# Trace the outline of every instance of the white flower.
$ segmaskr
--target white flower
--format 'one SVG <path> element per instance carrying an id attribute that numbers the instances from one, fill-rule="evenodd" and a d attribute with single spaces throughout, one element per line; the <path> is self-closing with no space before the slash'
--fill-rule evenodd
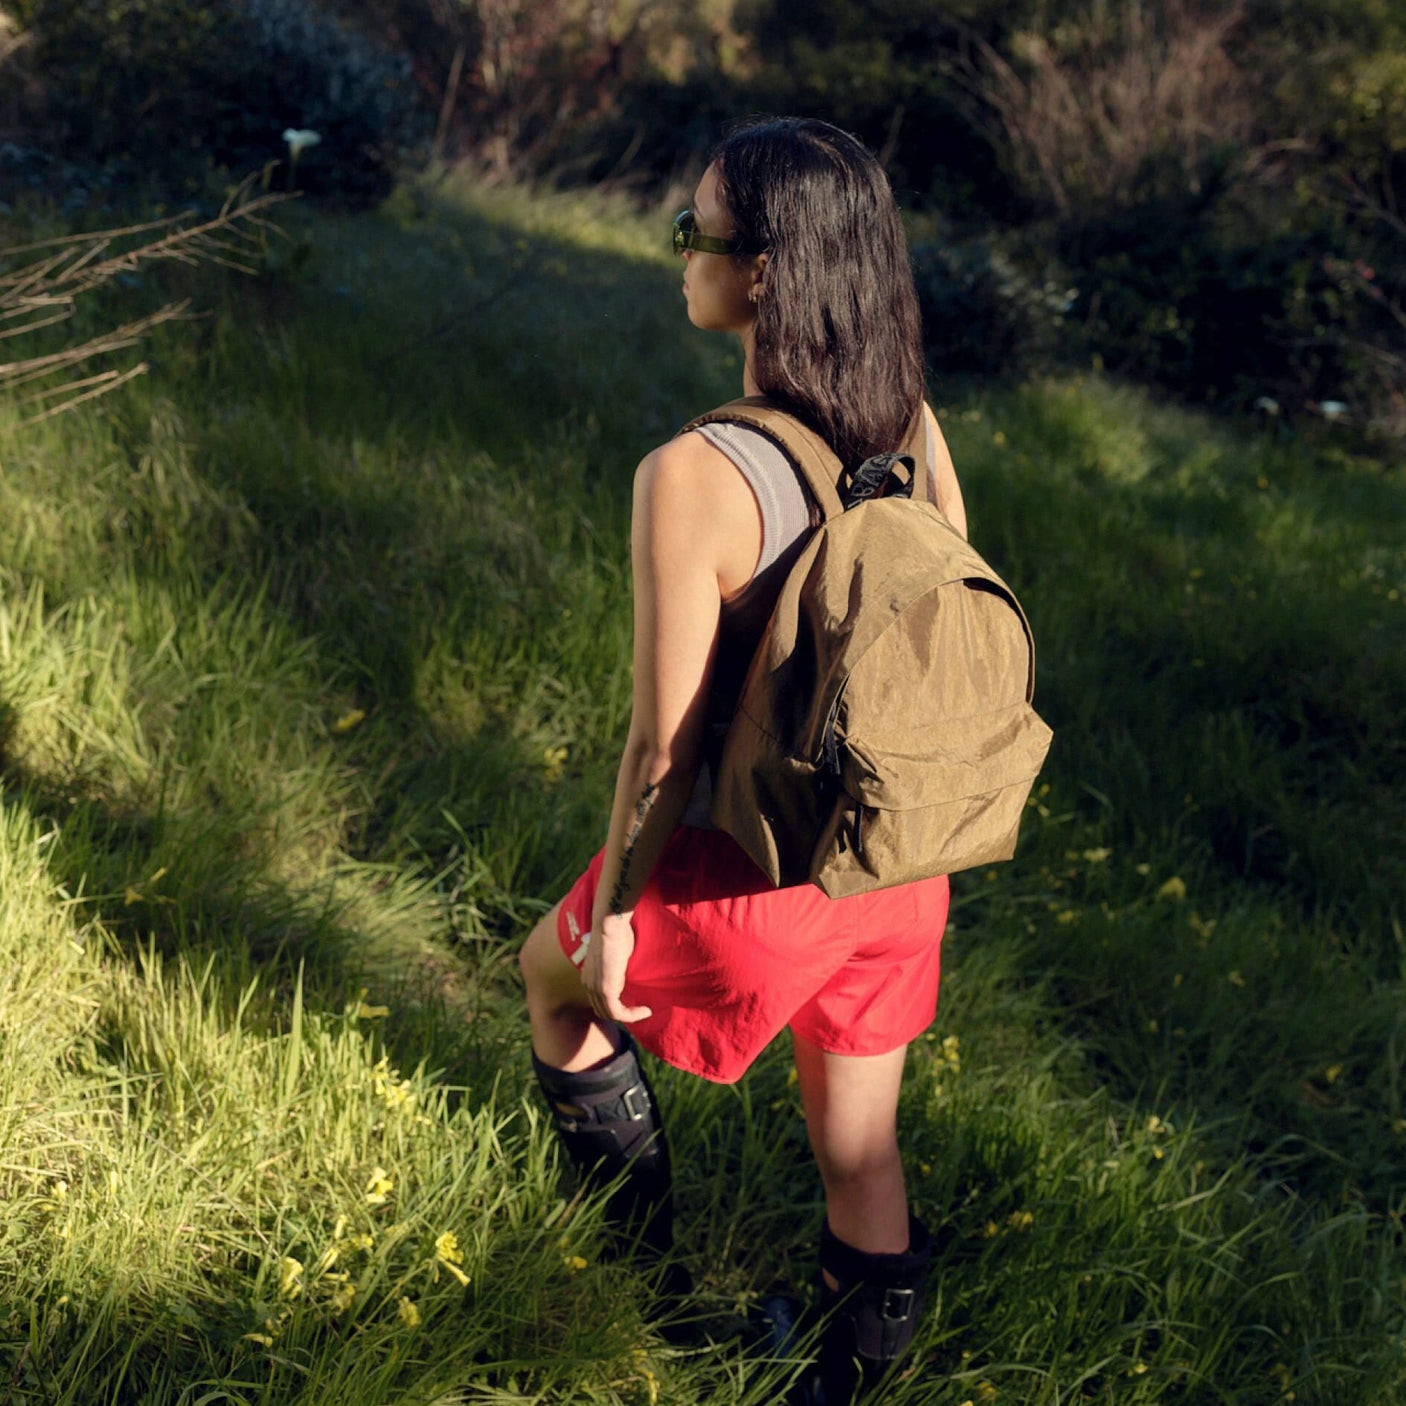
<path id="1" fill-rule="evenodd" d="M 304 150 L 320 143 L 322 139 L 321 134 L 314 130 L 288 128 L 283 133 L 283 139 L 288 146 L 292 160 L 296 161 Z"/>
<path id="2" fill-rule="evenodd" d="M 1272 416 L 1279 414 L 1281 406 L 1277 400 L 1268 396 L 1259 396 L 1254 403 L 1254 408 Z"/>
<path id="3" fill-rule="evenodd" d="M 1347 403 L 1335 400 L 1320 401 L 1318 406 L 1319 412 L 1326 418 L 1331 420 L 1345 417 L 1349 412 L 1349 407 Z"/>

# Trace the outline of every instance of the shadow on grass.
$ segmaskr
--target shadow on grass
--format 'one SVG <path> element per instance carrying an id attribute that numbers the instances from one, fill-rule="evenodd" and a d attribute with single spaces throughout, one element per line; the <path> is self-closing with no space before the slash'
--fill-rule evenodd
<path id="1" fill-rule="evenodd" d="M 628 703 L 628 588 L 624 564 L 630 468 L 690 413 L 733 393 L 738 366 L 729 351 L 688 331 L 665 271 L 507 222 L 430 205 L 359 223 L 309 222 L 305 270 L 261 285 L 231 284 L 198 343 L 164 342 L 151 388 L 127 402 L 117 429 L 133 464 L 152 457 L 163 469 L 118 489 L 133 571 L 157 592 L 172 579 L 237 583 L 280 630 L 318 645 L 310 677 L 331 722 L 353 703 L 366 717 L 337 745 L 362 788 L 327 836 L 359 870 L 351 898 L 294 884 L 247 814 L 120 807 L 36 773 L 15 772 L 36 810 L 62 825 L 54 865 L 130 952 L 152 933 L 174 950 L 221 953 L 286 985 L 303 961 L 326 1007 L 338 1011 L 380 953 L 417 951 L 428 966 L 400 973 L 420 1012 L 385 1034 L 403 1061 L 483 1074 L 526 1067 L 505 942 L 562 889 L 599 841 Z M 972 1008 L 965 1019 L 1004 1030 L 1013 1069 L 1071 1042 L 1069 1085 L 1109 1092 L 1128 1118 L 1175 1115 L 1327 1207 L 1350 1180 L 1379 1207 L 1396 1195 L 1390 1113 L 1396 955 L 1389 922 L 1402 891 L 1400 630 L 1359 587 L 1323 591 L 1321 561 L 1359 540 L 1376 552 L 1401 485 L 1384 477 L 1351 494 L 1312 483 L 1313 466 L 1272 447 L 1151 443 L 1131 431 L 1138 404 L 1061 418 L 1033 393 L 1007 401 L 1009 453 L 953 437 L 979 544 L 1023 596 L 1040 642 L 1040 706 L 1056 729 L 1047 827 L 1033 826 L 1024 855 L 959 916 L 1013 960 L 987 982 L 958 943 L 954 978 L 990 1000 L 1038 987 L 1042 1006 L 1027 1022 Z M 670 1079 L 710 1250 L 774 1258 L 787 1226 L 817 1210 L 791 1107 L 750 1107 L 735 1121 L 732 1095 Z M 978 1233 L 993 1190 L 1042 1175 L 1038 1141 L 1005 1146 L 995 1123 L 1012 1088 L 992 1090 L 991 1118 L 943 1128 L 975 1180 Z M 485 954 L 477 1020 L 456 1027 L 434 984 L 464 970 L 452 954 L 435 966 L 435 944 L 459 932 Z M 1339 538 L 1320 554 L 1293 519 L 1300 501 Z M 761 1189 L 741 1223 L 720 1164 Z M 756 1079 L 756 1097 L 787 1098 L 779 1062 Z M 432 895 L 395 888 L 415 873 L 443 878 Z M 1347 928 L 1352 950 L 1322 958 L 1325 934 Z M 1173 876 L 1191 889 L 1185 903 L 1156 895 Z M 165 865 L 179 889 L 153 893 L 149 876 Z M 769 1119 L 786 1120 L 785 1136 L 748 1141 Z M 1110 471 L 1141 455 L 1143 478 Z M 1277 474 L 1272 492 L 1254 487 L 1260 468 Z M 152 440 L 163 402 L 172 432 Z M 1079 857 L 1108 846 L 1112 862 Z"/>

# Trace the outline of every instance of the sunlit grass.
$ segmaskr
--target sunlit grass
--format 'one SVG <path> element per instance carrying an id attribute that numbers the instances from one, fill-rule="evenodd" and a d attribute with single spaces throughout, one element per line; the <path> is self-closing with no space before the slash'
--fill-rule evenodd
<path id="1" fill-rule="evenodd" d="M 259 281 L 205 276 L 189 288 L 212 315 L 157 341 L 153 375 L 101 407 L 25 431 L 0 423 L 0 1199 L 0 1375 L 15 1402 L 772 1402 L 787 1368 L 748 1365 L 732 1341 L 749 1295 L 809 1278 L 820 1209 L 783 1039 L 735 1089 L 658 1071 L 679 1170 L 680 1246 L 719 1349 L 677 1348 L 660 1335 L 649 1279 L 601 1260 L 595 1206 L 568 1199 L 528 1084 L 512 948 L 598 845 L 629 701 L 628 498 L 634 462 L 691 414 L 737 391 L 737 353 L 684 322 L 660 218 L 642 220 L 620 204 L 451 184 L 403 191 L 380 214 L 345 220 L 298 210 Z M 957 880 L 938 1025 L 913 1051 L 901 1117 L 915 1203 L 943 1236 L 933 1308 L 893 1402 L 1393 1402 L 1406 1392 L 1403 915 L 1406 481 L 1334 440 L 1248 433 L 1100 379 L 974 392 L 943 408 L 978 543 L 1022 595 L 1037 636 L 1037 702 L 1057 736 L 1015 863 Z"/>

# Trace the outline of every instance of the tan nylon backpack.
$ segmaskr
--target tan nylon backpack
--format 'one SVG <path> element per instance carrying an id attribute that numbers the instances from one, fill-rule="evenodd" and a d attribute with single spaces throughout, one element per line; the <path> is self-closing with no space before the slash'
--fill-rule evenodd
<path id="1" fill-rule="evenodd" d="M 876 493 L 896 481 L 906 463 L 909 494 L 916 475 L 911 456 L 880 456 L 849 476 L 821 437 L 764 398 L 748 396 L 690 422 L 736 421 L 760 429 L 787 454 L 825 516 L 789 572 L 745 680 L 713 777 L 712 822 L 732 836 L 778 887 L 813 882 L 833 899 L 1006 859 L 1013 855 L 1023 806 L 1049 747 L 1051 731 L 1033 710 L 1033 638 L 1016 596 L 928 500 Z"/>

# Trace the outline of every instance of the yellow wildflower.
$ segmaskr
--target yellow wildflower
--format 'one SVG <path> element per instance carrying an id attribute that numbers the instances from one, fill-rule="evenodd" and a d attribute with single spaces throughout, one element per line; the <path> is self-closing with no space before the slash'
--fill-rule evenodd
<path id="1" fill-rule="evenodd" d="M 1007 1219 L 1006 1225 L 1015 1232 L 1025 1232 L 1033 1225 L 1034 1215 L 1027 1210 L 1021 1210 L 1012 1213 Z"/>
<path id="2" fill-rule="evenodd" d="M 373 1006 L 363 1001 L 358 1004 L 357 1019 L 374 1019 L 387 1017 L 390 1013 L 389 1007 L 383 1005 Z"/>
<path id="3" fill-rule="evenodd" d="M 566 1269 L 571 1273 L 576 1273 L 586 1268 L 588 1263 L 586 1259 L 578 1255 L 568 1255 L 563 1257 L 563 1263 Z"/>
<path id="4" fill-rule="evenodd" d="M 1082 854 L 1083 859 L 1091 864 L 1104 862 L 1110 857 L 1112 850 L 1108 847 L 1097 847 L 1084 850 Z"/>
<path id="5" fill-rule="evenodd" d="M 1164 898 L 1179 902 L 1185 899 L 1187 890 L 1184 880 L 1179 877 L 1175 876 L 1165 881 L 1157 891 L 1157 898 Z"/>
<path id="6" fill-rule="evenodd" d="M 363 722 L 366 715 L 364 710 L 359 708 L 352 708 L 341 715 L 331 726 L 331 732 L 335 735 L 343 735 L 350 732 Z"/>
<path id="7" fill-rule="evenodd" d="M 1064 909 L 1057 913 L 1056 918 L 1057 923 L 1064 925 L 1068 925 L 1078 921 L 1079 915 L 1077 911 L 1070 909 Z"/>
<path id="8" fill-rule="evenodd" d="M 402 1295 L 398 1301 L 398 1317 L 409 1330 L 418 1327 L 420 1320 L 420 1314 L 416 1304 Z"/>
<path id="9" fill-rule="evenodd" d="M 1246 984 L 1245 979 L 1238 970 L 1233 970 L 1228 973 L 1227 979 L 1230 984 L 1238 988 L 1243 988 Z"/>
<path id="10" fill-rule="evenodd" d="M 394 1188 L 394 1178 L 383 1168 L 376 1165 L 367 1181 L 365 1199 L 368 1205 L 383 1205 Z"/>
<path id="11" fill-rule="evenodd" d="M 994 1399 L 998 1394 L 997 1389 L 991 1382 L 984 1380 L 979 1382 L 976 1389 L 977 1395 L 982 1401 L 989 1401 Z"/>
<path id="12" fill-rule="evenodd" d="M 543 755 L 545 780 L 552 781 L 559 780 L 563 772 L 565 763 L 569 754 L 569 749 L 565 746 L 560 746 L 545 749 Z"/>
<path id="13" fill-rule="evenodd" d="M 369 1251 L 374 1243 L 374 1235 L 367 1233 L 362 1233 L 351 1237 L 348 1241 L 349 1248 L 358 1251 Z"/>
<path id="14" fill-rule="evenodd" d="M 1147 876 L 1151 870 L 1151 864 L 1144 862 L 1136 865 L 1134 870 L 1141 876 Z"/>
<path id="15" fill-rule="evenodd" d="M 467 1286 L 470 1281 L 468 1277 L 458 1266 L 464 1259 L 454 1232 L 446 1231 L 439 1236 L 435 1243 L 436 1261 L 452 1274 L 463 1286 Z"/>
<path id="16" fill-rule="evenodd" d="M 273 1344 L 273 1338 L 265 1334 L 252 1332 L 243 1335 L 243 1340 L 250 1341 L 262 1346 L 271 1347 Z"/>
<path id="17" fill-rule="evenodd" d="M 282 1297 L 295 1297 L 303 1290 L 301 1281 L 304 1269 L 303 1264 L 295 1258 L 285 1256 L 280 1262 L 280 1277 L 279 1292 Z"/>
<path id="18" fill-rule="evenodd" d="M 1193 911 L 1188 918 L 1189 926 L 1202 938 L 1209 938 L 1216 926 L 1216 919 L 1202 919 L 1199 914 Z"/>
<path id="19" fill-rule="evenodd" d="M 1004 448 L 1007 443 L 1007 437 L 1003 431 L 998 430 L 993 433 L 993 444 L 999 448 Z"/>
<path id="20" fill-rule="evenodd" d="M 356 1292 L 355 1287 L 349 1283 L 337 1287 L 330 1300 L 330 1305 L 334 1314 L 341 1314 L 347 1311 L 354 1301 Z"/>

